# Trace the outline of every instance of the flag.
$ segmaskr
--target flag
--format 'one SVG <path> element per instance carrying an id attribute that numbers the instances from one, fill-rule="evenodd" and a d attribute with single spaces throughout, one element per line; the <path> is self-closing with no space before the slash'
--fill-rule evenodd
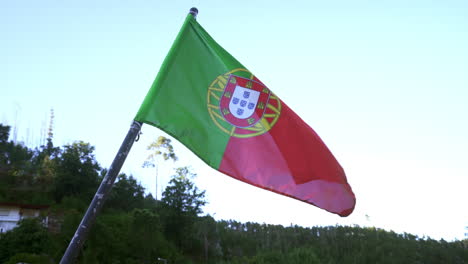
<path id="1" fill-rule="evenodd" d="M 189 13 L 137 114 L 134 120 L 157 127 L 174 137 L 186 146 L 211 167 L 223 173 L 246 183 L 309 203 L 341 216 L 347 216 L 353 211 L 355 204 L 355 196 L 347 181 L 345 172 L 319 136 L 275 94 L 251 72 L 219 45 Z"/>

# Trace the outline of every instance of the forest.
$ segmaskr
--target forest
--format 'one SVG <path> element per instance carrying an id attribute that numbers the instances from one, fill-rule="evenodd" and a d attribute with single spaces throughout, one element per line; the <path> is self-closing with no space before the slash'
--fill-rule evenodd
<path id="1" fill-rule="evenodd" d="M 215 220 L 212 216 L 204 214 L 203 207 L 206 203 L 204 191 L 197 188 L 193 180 L 196 175 L 189 167 L 175 168 L 170 181 L 159 200 L 153 199 L 132 175 L 120 174 L 102 211 L 91 230 L 77 261 L 82 264 L 101 263 L 204 263 L 237 264 L 290 263 L 294 264 L 397 263 L 468 263 L 468 239 L 448 242 L 405 233 L 401 234 L 373 227 L 347 226 L 324 226 L 310 227 L 273 225 L 262 223 L 242 223 L 235 220 Z M 46 264 L 59 262 L 106 171 L 95 158 L 93 146 L 89 143 L 78 141 L 62 146 L 55 146 L 51 129 L 44 145 L 33 149 L 20 143 L 10 140 L 12 127 L 0 124 L 0 204 L 27 204 L 47 207 L 39 218 L 24 218 L 14 229 L 0 234 L 0 263 L 35 263 Z M 164 160 L 177 158 L 168 138 L 160 137 L 148 148 L 154 152 L 144 164 L 152 167 L 158 154 Z M 48 224 L 44 226 L 44 217 L 48 217 Z"/>

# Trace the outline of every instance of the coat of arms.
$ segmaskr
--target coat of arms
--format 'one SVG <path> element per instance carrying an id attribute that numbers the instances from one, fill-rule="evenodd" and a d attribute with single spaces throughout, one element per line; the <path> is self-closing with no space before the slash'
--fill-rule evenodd
<path id="1" fill-rule="evenodd" d="M 237 127 L 242 128 L 254 126 L 257 122 L 261 120 L 263 116 L 270 97 L 270 91 L 266 86 L 259 82 L 234 75 L 230 75 L 224 89 L 223 94 L 219 102 L 221 113 L 227 122 Z"/>

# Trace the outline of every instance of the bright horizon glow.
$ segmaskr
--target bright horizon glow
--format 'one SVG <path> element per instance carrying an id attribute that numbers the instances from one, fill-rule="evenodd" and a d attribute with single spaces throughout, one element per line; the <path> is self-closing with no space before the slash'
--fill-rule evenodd
<path id="1" fill-rule="evenodd" d="M 215 1 L 184 1 L 176 3 L 120 3 L 111 1 L 68 3 L 50 0 L 38 2 L 32 1 L 0 3 L 0 89 L 0 121 L 17 129 L 17 141 L 37 147 L 48 124 L 49 109 L 55 109 L 54 142 L 58 147 L 79 139 L 96 146 L 96 156 L 102 167 L 109 167 L 138 109 L 190 8 L 195 5 L 200 11 L 197 19 L 216 41 L 251 71 L 318 133 L 344 168 L 357 199 L 356 209 L 348 218 L 342 218 L 310 205 L 239 182 L 210 168 L 178 142 L 173 141 L 176 153 L 181 158 L 177 163 L 167 162 L 161 164 L 159 186 L 167 184 L 173 167 L 190 165 L 198 176 L 195 180 L 200 189 L 206 190 L 208 203 L 204 211 L 218 219 L 231 219 L 273 224 L 310 226 L 335 224 L 369 226 L 446 240 L 464 239 L 468 222 L 468 121 L 468 3 L 464 1 L 447 1 L 439 3 L 396 1 L 381 3 L 339 1 L 331 3 L 300 1 L 285 5 L 281 2 L 238 2 L 228 5 Z M 136 177 L 153 194 L 155 186 L 154 170 L 140 168 L 147 155 L 146 146 L 164 132 L 144 124 L 141 140 L 135 144 L 121 171 Z"/>

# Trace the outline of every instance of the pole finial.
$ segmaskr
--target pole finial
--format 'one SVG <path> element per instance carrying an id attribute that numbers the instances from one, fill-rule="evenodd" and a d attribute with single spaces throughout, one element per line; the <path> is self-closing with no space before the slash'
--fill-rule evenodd
<path id="1" fill-rule="evenodd" d="M 189 14 L 191 14 L 195 19 L 198 14 L 198 9 L 196 7 L 192 7 L 189 12 Z"/>

